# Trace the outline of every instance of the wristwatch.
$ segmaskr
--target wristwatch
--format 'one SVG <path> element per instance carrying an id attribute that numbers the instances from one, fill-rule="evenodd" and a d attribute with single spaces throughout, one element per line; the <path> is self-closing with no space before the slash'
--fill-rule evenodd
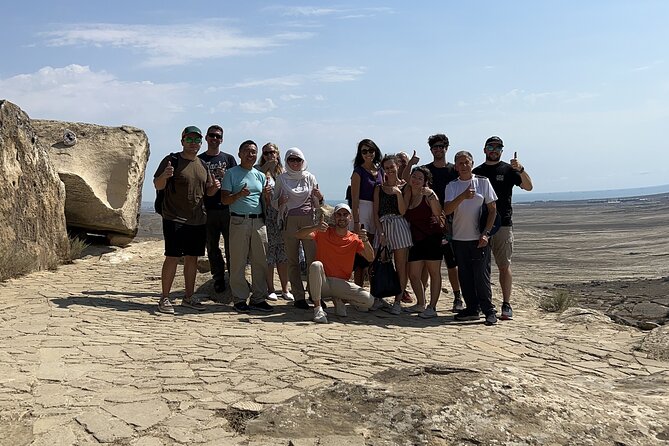
<path id="1" fill-rule="evenodd" d="M 487 231 L 484 231 L 482 235 L 485 235 L 486 237 L 490 237 L 491 235 L 490 231 L 486 230 Z"/>

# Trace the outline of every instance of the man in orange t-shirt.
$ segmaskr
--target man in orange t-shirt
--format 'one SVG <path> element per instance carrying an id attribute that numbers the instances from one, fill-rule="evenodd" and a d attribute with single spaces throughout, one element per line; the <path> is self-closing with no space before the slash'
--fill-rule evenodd
<path id="1" fill-rule="evenodd" d="M 321 307 L 321 297 L 332 297 L 334 301 L 336 316 L 346 316 L 345 301 L 367 310 L 372 305 L 375 299 L 365 289 L 349 281 L 352 273 L 355 254 L 359 253 L 370 262 L 374 259 L 374 250 L 368 240 L 366 230 L 362 228 L 358 234 L 349 231 L 348 226 L 352 215 L 350 207 L 346 204 L 340 203 L 335 206 L 333 217 L 335 226 L 331 227 L 322 219 L 317 225 L 305 227 L 297 231 L 296 236 L 302 239 L 314 239 L 316 246 L 316 259 L 309 267 L 309 292 L 314 304 L 314 321 L 318 323 L 327 323 L 327 317 L 325 312 Z"/>

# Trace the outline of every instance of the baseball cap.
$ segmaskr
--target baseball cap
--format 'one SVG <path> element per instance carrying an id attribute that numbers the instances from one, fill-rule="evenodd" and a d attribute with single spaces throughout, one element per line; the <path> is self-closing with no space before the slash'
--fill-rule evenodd
<path id="1" fill-rule="evenodd" d="M 491 136 L 491 137 L 487 139 L 484 145 L 485 146 L 487 146 L 491 144 L 497 144 L 501 147 L 503 147 L 503 143 L 502 139 L 497 136 Z"/>
<path id="2" fill-rule="evenodd" d="M 334 213 L 338 212 L 339 210 L 344 209 L 350 213 L 348 214 L 352 214 L 351 208 L 346 204 L 344 203 L 338 203 L 334 208 Z"/>
<path id="3" fill-rule="evenodd" d="M 185 128 L 182 133 L 182 136 L 193 133 L 197 134 L 200 136 L 202 136 L 202 132 L 201 131 L 198 127 L 194 126 L 189 126 Z"/>

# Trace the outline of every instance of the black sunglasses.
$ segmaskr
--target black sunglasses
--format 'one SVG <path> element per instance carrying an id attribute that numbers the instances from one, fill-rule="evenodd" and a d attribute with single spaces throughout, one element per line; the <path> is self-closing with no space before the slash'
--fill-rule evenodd
<path id="1" fill-rule="evenodd" d="M 213 133 L 209 133 L 206 135 L 210 138 L 215 139 L 222 139 L 224 135 L 220 134 Z"/>

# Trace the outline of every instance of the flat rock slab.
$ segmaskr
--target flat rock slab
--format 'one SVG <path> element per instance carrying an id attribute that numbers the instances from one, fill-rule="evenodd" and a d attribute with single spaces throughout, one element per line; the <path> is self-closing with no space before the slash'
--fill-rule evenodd
<path id="1" fill-rule="evenodd" d="M 132 437 L 134 433 L 134 429 L 126 423 L 106 412 L 100 411 L 87 412 L 76 417 L 76 420 L 91 434 L 101 443 L 111 443 L 128 438 Z"/>
<path id="2" fill-rule="evenodd" d="M 289 388 L 282 389 L 278 389 L 270 392 L 266 394 L 262 394 L 255 398 L 256 402 L 268 404 L 276 404 L 281 403 L 288 400 L 293 397 L 298 396 L 301 392 L 297 390 Z"/>
<path id="3" fill-rule="evenodd" d="M 139 402 L 124 404 L 119 404 L 108 409 L 112 414 L 129 424 L 136 426 L 142 430 L 147 429 L 159 423 L 168 417 L 171 412 L 166 403 L 161 400 L 151 400 L 149 401 Z"/>

